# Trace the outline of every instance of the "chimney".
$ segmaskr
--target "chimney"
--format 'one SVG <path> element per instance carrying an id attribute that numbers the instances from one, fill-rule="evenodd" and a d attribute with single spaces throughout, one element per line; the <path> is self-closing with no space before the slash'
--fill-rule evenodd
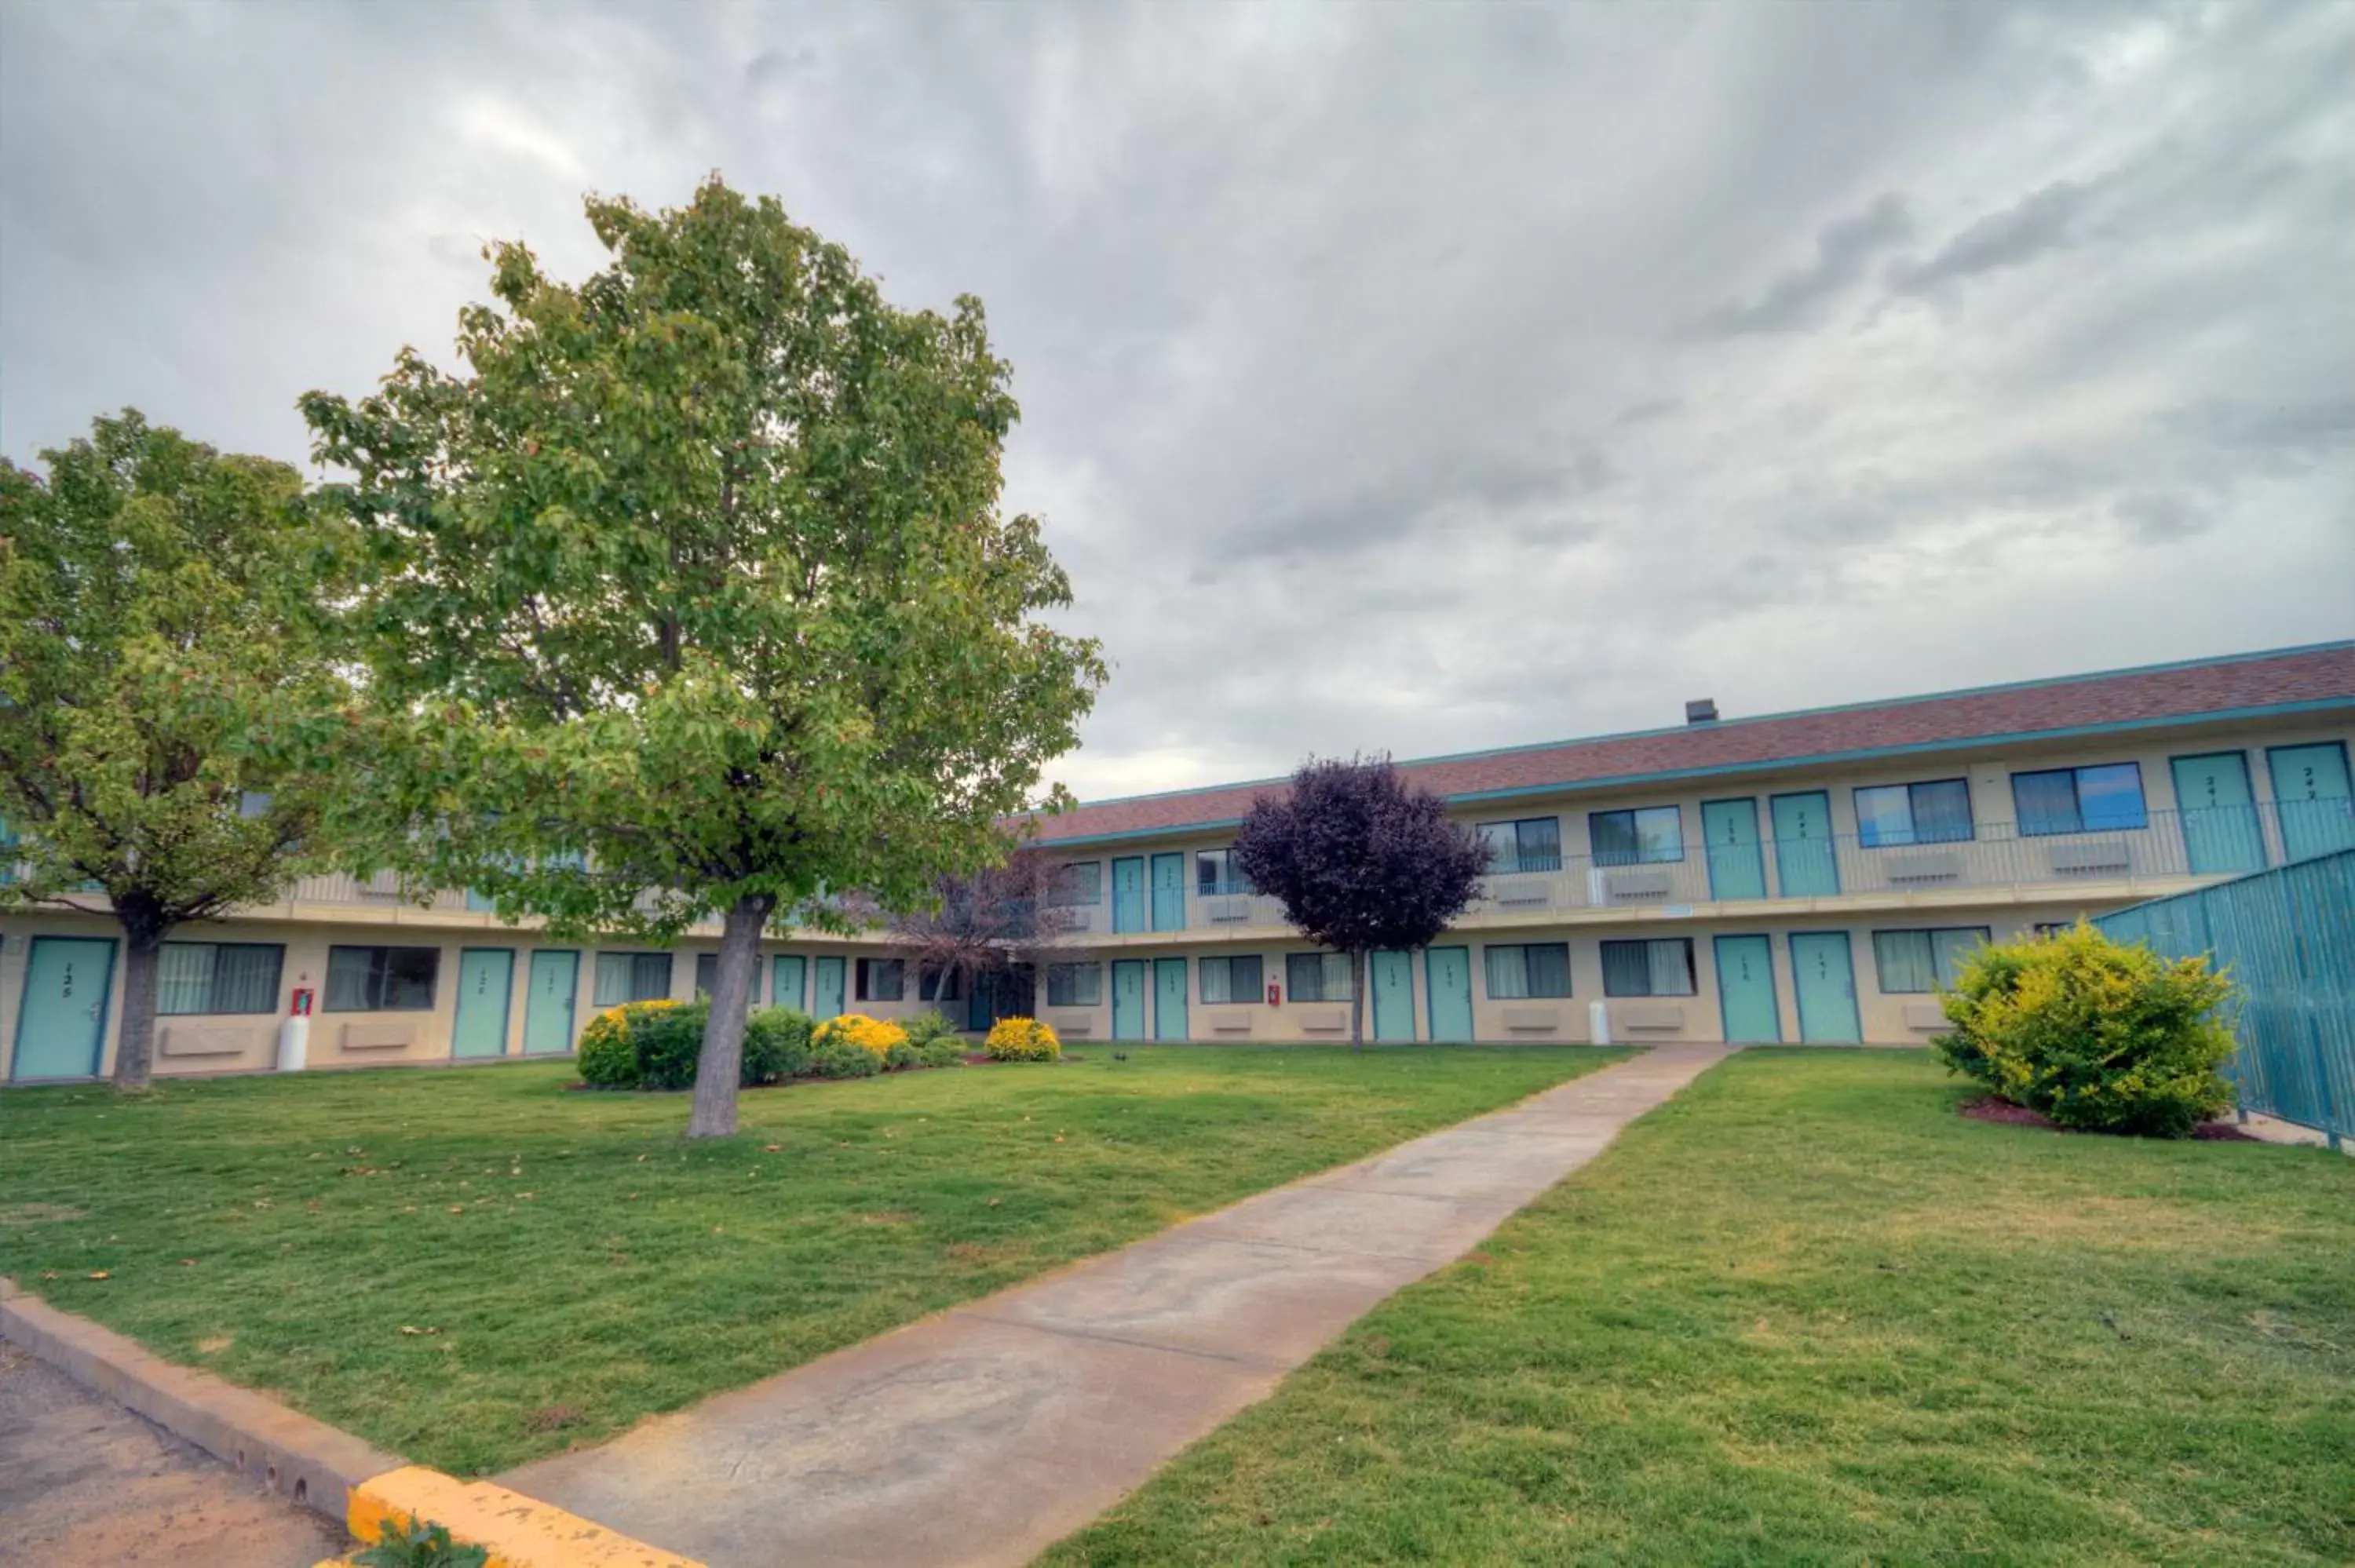
<path id="1" fill-rule="evenodd" d="M 1685 705 L 1686 721 L 1689 726 L 1716 723 L 1720 716 L 1713 698 L 1704 698 L 1689 701 Z"/>

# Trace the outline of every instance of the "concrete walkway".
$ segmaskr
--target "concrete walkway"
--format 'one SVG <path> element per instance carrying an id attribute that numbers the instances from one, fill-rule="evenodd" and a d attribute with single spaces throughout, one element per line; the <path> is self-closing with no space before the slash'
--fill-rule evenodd
<path id="1" fill-rule="evenodd" d="M 1627 1122 L 1655 1107 L 1728 1054 L 1719 1046 L 1669 1045 L 1578 1078 L 1517 1105 L 1266 1193 L 1120 1250 L 928 1319 L 636 1428 L 606 1446 L 525 1465 L 501 1482 L 639 1539 L 721 1568 L 819 1563 L 896 1568 L 1023 1563 L 1135 1489 L 1161 1464 L 1272 1391 L 1284 1376 L 1390 1294 L 1463 1255 L 1516 1210 L 1602 1150 Z"/>

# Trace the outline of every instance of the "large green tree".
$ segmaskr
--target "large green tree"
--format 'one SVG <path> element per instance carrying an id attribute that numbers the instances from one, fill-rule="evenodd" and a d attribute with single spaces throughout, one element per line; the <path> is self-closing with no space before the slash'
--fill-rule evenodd
<path id="1" fill-rule="evenodd" d="M 0 885 L 0 905 L 84 906 L 103 893 L 125 935 L 124 998 L 114 1074 L 118 1086 L 143 1086 L 151 1075 L 159 949 L 175 927 L 280 896 L 292 879 L 327 863 L 336 841 L 327 810 L 352 691 L 336 670 L 314 606 L 333 586 L 337 522 L 306 506 L 298 473 L 282 462 L 221 453 L 129 411 L 96 420 L 91 436 L 40 454 L 46 473 L 0 460 L 0 817 L 16 835 L 16 875 Z"/>
<path id="2" fill-rule="evenodd" d="M 1094 643 L 1057 633 L 1036 618 L 1071 597 L 1033 518 L 1000 513 L 1000 453 L 1018 410 L 975 299 L 947 313 L 894 309 L 843 249 L 793 223 L 774 199 L 747 200 L 714 177 L 676 211 L 591 197 L 586 214 L 611 262 L 577 287 L 550 279 L 519 243 L 492 249 L 494 302 L 463 312 L 455 375 L 405 351 L 376 397 L 304 398 L 319 457 L 355 476 L 332 488 L 371 546 L 374 567 L 355 610 L 369 634 L 374 694 L 412 728 L 398 759 L 431 872 L 485 891 L 505 916 L 542 915 L 559 930 L 632 930 L 660 938 L 717 916 L 723 938 L 688 1136 L 732 1133 L 742 1028 L 761 936 L 773 916 L 826 919 L 825 890 L 858 889 L 892 908 L 928 899 L 935 874 L 973 870 L 1005 853 L 996 821 L 1029 802 L 1046 762 L 1070 747 L 1103 673 Z"/>

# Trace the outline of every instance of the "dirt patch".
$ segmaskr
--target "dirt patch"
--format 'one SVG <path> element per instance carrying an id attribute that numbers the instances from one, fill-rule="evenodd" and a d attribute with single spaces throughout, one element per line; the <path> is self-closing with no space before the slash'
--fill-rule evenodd
<path id="1" fill-rule="evenodd" d="M 1968 1118 L 1992 1123 L 2030 1127 L 2062 1133 L 2081 1130 L 2063 1128 L 2041 1113 L 1988 1096 L 1981 1096 L 1962 1103 L 1957 1113 Z M 2210 1121 L 2195 1126 L 2190 1138 L 2198 1141 L 2263 1141 L 2230 1121 Z"/>
<path id="2" fill-rule="evenodd" d="M 79 1221 L 88 1218 L 86 1212 L 67 1206 L 43 1202 L 24 1202 L 13 1204 L 0 1204 L 0 1226 L 27 1225 Z"/>

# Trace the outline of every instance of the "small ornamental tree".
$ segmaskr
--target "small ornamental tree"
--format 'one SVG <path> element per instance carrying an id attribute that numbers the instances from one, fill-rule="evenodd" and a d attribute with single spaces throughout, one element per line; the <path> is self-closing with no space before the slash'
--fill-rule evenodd
<path id="1" fill-rule="evenodd" d="M 999 820 L 1026 807 L 1047 761 L 1071 747 L 1103 673 L 1094 642 L 1057 633 L 1036 618 L 1071 596 L 1032 518 L 1000 512 L 1001 448 L 1018 413 L 975 299 L 945 313 L 894 308 L 844 249 L 713 178 L 680 210 L 591 197 L 586 214 L 611 262 L 578 286 L 549 278 L 519 243 L 496 248 L 491 303 L 462 312 L 459 375 L 406 351 L 374 397 L 305 397 L 317 457 L 354 475 L 328 490 L 365 535 L 374 567 L 354 611 L 369 641 L 373 694 L 410 731 L 379 766 L 404 786 L 386 815 L 418 821 L 419 878 L 485 893 L 502 916 L 543 916 L 555 932 L 629 931 L 661 939 L 713 916 L 723 931 L 687 1136 L 732 1133 L 741 1042 L 761 937 L 773 915 L 839 927 L 849 889 L 894 909 L 925 899 L 937 874 L 971 872 L 1005 853 Z"/>
<path id="2" fill-rule="evenodd" d="M 922 975 L 957 982 L 968 994 L 982 982 L 1046 960 L 1059 938 L 1074 927 L 1070 907 L 1058 901 L 1059 867 L 1039 850 L 1020 850 L 1010 853 L 1005 862 L 964 875 L 943 875 L 935 880 L 934 901 L 892 916 L 887 925 L 892 939 L 908 952 Z"/>
<path id="3" fill-rule="evenodd" d="M 1288 922 L 1320 947 L 1349 955 L 1352 978 L 1351 1035 L 1353 1049 L 1362 1044 L 1367 953 L 1420 948 L 1436 938 L 1474 899 L 1490 854 L 1471 831 L 1447 819 L 1438 797 L 1410 788 L 1386 756 L 1370 758 L 1310 760 L 1295 774 L 1288 795 L 1258 797 L 1238 830 L 1233 845 L 1235 863 L 1256 888 L 1280 901 Z"/>
<path id="4" fill-rule="evenodd" d="M 151 1076 L 161 948 L 176 927 L 279 898 L 293 878 L 332 864 L 327 808 L 353 697 L 323 639 L 314 597 L 335 591 L 331 524 L 306 505 L 296 471 L 266 459 L 223 454 L 129 411 L 95 420 L 91 435 L 42 454 L 46 474 L 0 461 L 0 820 L 16 840 L 4 851 L 16 874 L 0 879 L 0 906 L 82 906 L 102 895 L 124 934 L 123 999 L 113 1077 L 119 1087 L 144 1087 Z"/>

